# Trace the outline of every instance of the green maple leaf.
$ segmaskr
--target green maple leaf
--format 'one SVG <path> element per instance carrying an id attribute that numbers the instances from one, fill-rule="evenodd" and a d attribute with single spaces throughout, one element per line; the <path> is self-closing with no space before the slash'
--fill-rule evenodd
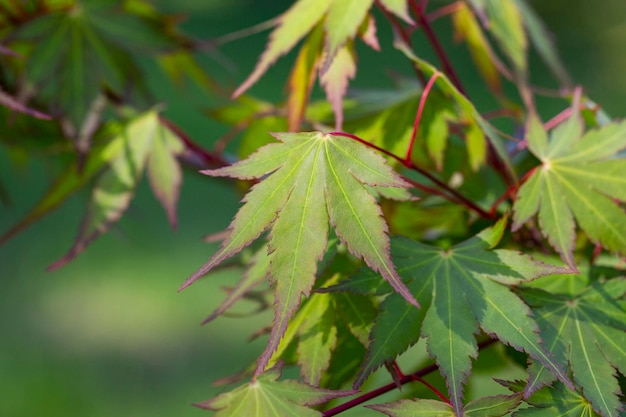
<path id="1" fill-rule="evenodd" d="M 277 347 L 290 319 L 300 304 L 302 296 L 308 296 L 315 281 L 318 263 L 326 249 L 330 222 L 339 238 L 353 255 L 363 259 L 369 267 L 378 272 L 406 299 L 418 305 L 397 275 L 389 254 L 389 239 L 386 233 L 387 228 L 375 199 L 365 186 L 388 188 L 405 188 L 409 186 L 385 162 L 383 158 L 370 149 L 349 138 L 316 132 L 302 133 L 278 133 L 273 135 L 282 142 L 264 146 L 245 160 L 228 167 L 204 172 L 213 176 L 228 176 L 241 179 L 264 179 L 253 187 L 245 197 L 243 205 L 229 227 L 229 234 L 213 257 L 181 286 L 182 290 L 224 260 L 239 252 L 271 227 L 268 247 L 271 254 L 269 279 L 275 286 L 275 321 L 266 349 L 259 360 L 257 374 L 263 371 Z"/>
<path id="2" fill-rule="evenodd" d="M 586 399 L 577 391 L 566 388 L 563 384 L 557 382 L 551 386 L 540 389 L 527 399 L 525 401 L 530 407 L 520 409 L 513 413 L 513 417 L 602 417 L 594 411 L 590 402 Z M 524 388 L 526 384 L 520 381 L 497 381 L 514 392 L 521 392 Z M 617 416 L 624 417 L 625 413 L 615 414 Z"/>
<path id="3" fill-rule="evenodd" d="M 149 111 L 138 116 L 122 127 L 106 146 L 90 155 L 83 175 L 76 175 L 77 166 L 72 166 L 26 219 L 21 224 L 25 225 L 49 211 L 86 183 L 89 178 L 103 170 L 95 183 L 87 211 L 74 244 L 66 255 L 48 268 L 55 269 L 67 263 L 83 251 L 89 244 L 106 231 L 124 214 L 132 199 L 142 174 L 146 170 L 153 192 L 165 209 L 174 227 L 176 219 L 175 208 L 182 179 L 182 173 L 176 157 L 183 151 L 184 147 L 179 138 L 161 124 L 158 113 L 154 111 Z"/>
<path id="4" fill-rule="evenodd" d="M 562 363 L 569 363 L 573 374 L 574 382 L 582 388 L 584 396 L 589 400 L 597 412 L 607 417 L 616 415 L 623 407 L 619 399 L 620 387 L 614 371 L 618 370 L 626 375 L 626 307 L 622 298 L 626 292 L 626 278 L 617 278 L 602 282 L 593 282 L 576 295 L 552 294 L 540 289 L 523 289 L 522 295 L 532 308 L 544 338 L 546 346 L 557 360 Z M 527 385 L 532 386 L 538 382 L 545 383 L 541 367 L 536 367 Z"/>
<path id="5" fill-rule="evenodd" d="M 355 382 L 358 387 L 369 374 L 383 364 L 391 361 L 422 336 L 427 339 L 429 352 L 435 359 L 446 381 L 454 411 L 461 417 L 463 410 L 463 387 L 471 370 L 471 360 L 479 353 L 474 335 L 481 329 L 518 350 L 523 350 L 543 364 L 568 385 L 572 385 L 560 364 L 552 359 L 543 346 L 529 308 L 509 287 L 554 272 L 556 268 L 534 260 L 528 256 L 507 250 L 488 250 L 498 243 L 504 231 L 506 220 L 502 219 L 493 228 L 485 230 L 476 236 L 447 250 L 422 244 L 405 238 L 392 239 L 392 254 L 400 275 L 423 308 L 411 310 L 403 299 L 394 294 L 389 295 L 381 304 L 381 310 L 370 335 L 371 342 L 361 371 Z M 373 282 L 372 275 L 362 278 L 368 282 Z M 363 284 L 356 281 L 355 286 L 362 288 Z"/>
<path id="6" fill-rule="evenodd" d="M 278 368 L 272 368 L 249 383 L 241 386 L 230 392 L 222 394 L 208 401 L 195 405 L 201 408 L 216 411 L 215 417 L 239 417 L 243 416 L 256 417 L 321 417 L 322 413 L 308 407 L 314 405 L 323 403 L 332 399 L 354 394 L 354 391 L 335 391 L 322 389 L 297 381 L 292 380 L 278 381 L 282 371 Z"/>
<path id="7" fill-rule="evenodd" d="M 541 230 L 571 269 L 576 269 L 573 252 L 575 241 L 575 221 L 593 242 L 601 244 L 608 249 L 626 255 L 626 235 L 615 225 L 626 224 L 626 214 L 613 199 L 626 202 L 626 159 L 615 154 L 626 147 L 626 122 L 609 124 L 599 129 L 592 130 L 583 135 L 584 125 L 574 110 L 574 115 L 553 131 L 549 141 L 538 118 L 534 116 L 529 119 L 528 134 L 528 145 L 530 150 L 542 163 L 519 189 L 518 198 L 514 206 L 514 217 L 513 230 L 517 229 L 537 213 Z"/>
<path id="8" fill-rule="evenodd" d="M 425 399 L 418 399 L 414 400 L 402 400 L 391 403 L 368 405 L 366 407 L 383 413 L 390 417 L 459 417 L 454 412 L 451 405 L 440 401 Z M 520 404 L 522 397 L 519 393 L 510 395 L 499 395 L 480 398 L 470 402 L 464 407 L 463 411 L 465 416 L 476 417 L 500 417 L 506 415 Z"/>
<path id="9" fill-rule="evenodd" d="M 172 23 L 164 16 L 159 15 L 151 6 L 144 4 L 138 7 L 130 2 L 112 2 L 96 0 L 89 0 L 53 7 L 51 12 L 41 14 L 15 30 L 12 37 L 16 40 L 33 42 L 33 49 L 28 55 L 24 77 L 36 86 L 40 98 L 44 97 L 50 100 L 55 108 L 60 108 L 63 117 L 71 123 L 75 139 L 79 139 L 81 129 L 88 124 L 86 120 L 90 114 L 96 114 L 97 104 L 103 84 L 121 96 L 132 85 L 137 91 L 143 86 L 141 72 L 133 56 L 148 50 L 162 50 L 178 47 L 177 35 L 173 33 Z"/>

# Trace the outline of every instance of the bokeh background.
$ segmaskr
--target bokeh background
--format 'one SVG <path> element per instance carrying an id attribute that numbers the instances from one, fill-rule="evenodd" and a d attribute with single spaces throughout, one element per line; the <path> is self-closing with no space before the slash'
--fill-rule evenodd
<path id="1" fill-rule="evenodd" d="M 222 299 L 221 287 L 236 282 L 241 271 L 234 269 L 219 272 L 177 295 L 176 290 L 180 283 L 210 256 L 216 246 L 202 242 L 202 236 L 225 229 L 237 207 L 240 194 L 225 182 L 217 182 L 188 170 L 185 175 L 179 210 L 179 230 L 172 232 L 160 207 L 143 183 L 126 217 L 108 234 L 99 239 L 75 261 L 49 274 L 43 270 L 70 247 L 87 201 L 87 193 L 80 194 L 0 249 L 0 417 L 113 417 L 192 417 L 210 414 L 189 405 L 210 398 L 223 389 L 210 384 L 243 368 L 261 352 L 264 339 L 249 343 L 247 337 L 271 319 L 270 313 L 250 318 L 222 318 L 203 328 L 198 324 Z M 537 0 L 531 2 L 553 32 L 562 57 L 573 78 L 613 116 L 622 117 L 626 112 L 626 4 L 623 0 Z M 161 0 L 155 2 L 162 10 L 185 15 L 184 30 L 197 38 L 210 39 L 265 21 L 286 9 L 291 0 Z M 178 90 L 168 85 L 159 69 L 146 63 L 154 95 L 167 106 L 166 114 L 199 142 L 208 146 L 228 129 L 206 118 L 204 111 L 221 104 L 192 86 Z M 36 203 L 50 184 L 55 167 L 46 160 L 33 159 L 19 165 L 10 164 L 5 152 L 0 148 L 0 175 L 12 198 L 11 207 L 0 207 L 0 230 L 5 230 Z M 200 59 L 209 74 L 224 85 L 233 87 L 244 79 L 263 50 L 267 32 L 225 45 Z M 411 74 L 408 65 L 390 45 L 390 28 L 380 24 L 382 54 L 360 48 L 361 67 L 353 86 L 388 86 L 388 72 Z M 471 66 L 465 46 L 452 44 L 447 21 L 435 23 L 447 45 L 473 100 L 481 102 L 484 89 Z M 293 58 L 291 53 L 269 71 L 250 92 L 263 98 L 280 99 L 284 91 L 284 81 Z M 550 85 L 550 76 L 533 56 L 532 77 L 536 84 Z M 543 104 L 544 118 L 552 117 L 566 105 L 562 101 Z M 472 383 L 468 395 L 477 395 L 489 384 L 490 374 L 485 372 L 484 383 Z M 418 40 L 417 49 L 421 55 L 437 63 L 426 41 Z M 494 351 L 481 361 L 500 360 L 499 352 Z M 241 313 L 255 309 L 254 304 L 240 306 Z M 437 6 L 438 0 L 431 0 L 431 9 Z M 363 409 L 346 415 L 362 415 Z"/>

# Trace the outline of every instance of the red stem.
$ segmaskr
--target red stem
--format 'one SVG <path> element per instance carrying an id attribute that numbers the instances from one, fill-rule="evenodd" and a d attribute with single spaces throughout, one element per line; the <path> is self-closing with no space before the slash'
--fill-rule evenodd
<path id="1" fill-rule="evenodd" d="M 387 11 L 377 0 L 376 3 L 379 8 L 385 16 L 390 22 L 399 35 L 406 44 L 410 46 L 411 42 L 409 32 L 404 28 L 396 17 L 392 14 Z M 424 74 L 420 68 L 417 64 L 413 63 L 412 66 L 415 72 L 417 77 L 424 86 L 426 83 L 426 79 Z"/>
<path id="2" fill-rule="evenodd" d="M 444 71 L 459 91 L 464 95 L 466 95 L 465 91 L 456 73 L 449 60 L 441 43 L 432 28 L 425 14 L 415 0 L 410 0 L 409 4 L 419 24 L 423 29 L 425 34 L 441 62 Z"/>
<path id="3" fill-rule="evenodd" d="M 421 121 L 423 110 L 427 99 L 434 83 L 441 73 L 435 72 L 431 77 L 425 87 L 422 94 L 417 112 L 414 123 L 413 130 L 411 136 L 410 141 L 405 158 L 404 164 L 406 167 L 411 160 L 411 156 L 417 134 Z"/>
<path id="4" fill-rule="evenodd" d="M 496 216 L 496 211 L 498 206 L 504 201 L 512 195 L 517 192 L 519 188 L 537 169 L 537 167 L 534 167 L 525 174 L 521 180 L 517 183 L 510 186 L 492 205 L 489 211 L 490 215 L 494 217 Z"/>
<path id="5" fill-rule="evenodd" d="M 331 417 L 341 413 L 372 399 L 391 391 L 397 388 L 396 382 L 392 382 L 357 397 L 345 403 L 330 409 L 321 413 L 323 417 Z M 435 364 L 431 364 L 411 374 L 401 377 L 399 383 L 402 385 L 415 381 L 420 381 L 422 377 L 436 371 L 439 367 Z M 497 339 L 489 339 L 478 344 L 479 351 L 489 346 L 497 341 Z"/>
<path id="6" fill-rule="evenodd" d="M 407 168 L 416 171 L 427 178 L 441 188 L 452 195 L 455 199 L 451 199 L 450 196 L 440 193 L 435 193 L 444 197 L 453 202 L 461 204 L 474 211 L 482 217 L 487 219 L 491 219 L 495 217 L 455 190 L 451 188 L 444 182 L 431 174 L 427 171 L 415 165 L 412 161 L 408 160 L 408 161 L 390 152 L 355 135 L 344 132 L 330 132 L 329 134 L 331 135 L 347 137 L 357 141 L 386 155 L 400 162 Z M 408 182 L 415 184 L 412 180 Z M 418 188 L 427 187 L 425 186 L 421 186 Z"/>
<path id="7" fill-rule="evenodd" d="M 429 389 L 438 397 L 444 402 L 445 402 L 450 405 L 452 405 L 450 400 L 443 394 L 432 385 L 426 381 L 422 378 L 418 377 L 415 377 L 415 381 L 421 382 L 424 385 Z"/>
<path id="8" fill-rule="evenodd" d="M 220 155 L 208 151 L 193 141 L 181 128 L 165 117 L 160 115 L 159 119 L 163 125 L 164 125 L 178 137 L 185 145 L 187 149 L 189 149 L 201 157 L 208 167 L 221 167 L 229 165 L 231 164 Z"/>

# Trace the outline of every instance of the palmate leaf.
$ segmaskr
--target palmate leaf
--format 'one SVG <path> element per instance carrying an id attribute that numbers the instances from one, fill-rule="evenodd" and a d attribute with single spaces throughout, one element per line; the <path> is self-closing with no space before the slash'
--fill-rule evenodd
<path id="1" fill-rule="evenodd" d="M 549 141 L 538 118 L 534 115 L 529 119 L 528 134 L 529 149 L 542 163 L 519 189 L 518 198 L 515 203 L 513 229 L 518 229 L 538 212 L 539 227 L 570 268 L 576 269 L 573 252 L 575 241 L 575 220 L 592 241 L 621 254 L 626 254 L 626 235 L 615 225 L 626 224 L 626 214 L 613 199 L 626 203 L 626 158 L 615 157 L 617 153 L 626 147 L 626 122 L 609 124 L 599 129 L 592 130 L 583 135 L 584 125 L 575 111 L 573 116 L 553 131 Z"/>
<path id="2" fill-rule="evenodd" d="M 365 260 L 368 266 L 382 275 L 404 298 L 417 305 L 397 274 L 390 258 L 387 228 L 375 199 L 364 186 L 407 188 L 407 184 L 385 163 L 384 159 L 365 146 L 349 138 L 314 132 L 302 133 L 278 133 L 273 135 L 282 142 L 264 146 L 245 160 L 228 167 L 203 172 L 213 176 L 228 176 L 241 179 L 264 179 L 253 187 L 245 197 L 243 205 L 229 227 L 229 234 L 213 257 L 181 286 L 182 290 L 221 262 L 237 253 L 271 227 L 269 249 L 271 256 L 269 279 L 275 286 L 275 321 L 266 349 L 259 360 L 257 374 L 263 372 L 287 327 L 288 321 L 300 304 L 302 296 L 308 296 L 315 280 L 318 262 L 325 253 L 330 222 L 339 238 L 352 254 Z"/>
<path id="3" fill-rule="evenodd" d="M 565 363 L 569 362 L 575 383 L 581 387 L 584 395 L 591 403 L 596 411 L 606 417 L 613 416 L 624 409 L 619 398 L 620 388 L 614 371 L 618 370 L 626 375 L 626 306 L 622 298 L 626 292 L 626 278 L 617 278 L 602 282 L 593 282 L 577 295 L 551 294 L 540 289 L 523 289 L 522 296 L 532 308 L 547 348 L 559 362 Z M 544 380 L 542 374 L 544 370 L 539 367 L 531 376 L 528 385 L 532 386 L 538 380 Z M 581 279 L 580 275 L 571 279 Z"/>
<path id="4" fill-rule="evenodd" d="M 429 246 L 404 238 L 392 239 L 392 255 L 400 275 L 423 308 L 411 310 L 403 299 L 394 294 L 389 295 L 381 305 L 381 310 L 370 335 L 371 343 L 361 372 L 354 383 L 358 387 L 369 374 L 384 363 L 391 361 L 408 347 L 418 341 L 420 334 L 427 339 L 429 354 L 434 357 L 447 384 L 454 411 L 460 417 L 463 412 L 463 387 L 471 369 L 471 360 L 479 353 L 474 335 L 481 329 L 518 350 L 523 350 L 548 368 L 561 380 L 572 386 L 561 365 L 553 360 L 542 345 L 537 325 L 531 317 L 530 309 L 508 288 L 540 276 L 552 273 L 558 268 L 541 263 L 527 256 L 508 250 L 488 250 L 499 242 L 507 222 L 503 218 L 492 229 L 487 229 L 476 236 L 447 250 Z"/>
<path id="5" fill-rule="evenodd" d="M 61 10 L 45 13 L 17 29 L 12 35 L 13 40 L 33 42 L 33 48 L 27 55 L 25 74 L 26 79 L 37 87 L 39 96 L 49 99 L 52 108 L 61 109 L 61 114 L 72 126 L 74 132 L 79 132 L 90 110 L 104 85 L 121 96 L 132 85 L 135 91 L 142 86 L 139 67 L 135 63 L 133 54 L 149 49 L 153 51 L 176 47 L 177 41 L 169 29 L 171 25 L 166 19 L 155 12 L 151 15 L 132 7 L 132 1 L 125 4 L 98 0 L 87 0 L 71 4 Z M 151 9 L 148 5 L 142 9 Z"/>
<path id="6" fill-rule="evenodd" d="M 452 406 L 446 403 L 440 401 L 425 399 L 418 399 L 414 400 L 402 400 L 390 403 L 383 404 L 367 405 L 366 407 L 383 413 L 390 417 L 458 417 L 454 412 Z M 522 394 L 513 394 L 511 395 L 500 395 L 485 397 L 469 402 L 463 409 L 465 416 L 472 417 L 499 417 L 504 416 L 517 407 L 521 402 L 522 398 Z"/>
<path id="7" fill-rule="evenodd" d="M 195 405 L 201 408 L 216 411 L 215 417 L 239 417 L 243 416 L 256 417 L 321 417 L 322 413 L 308 407 L 323 403 L 335 398 L 352 395 L 355 391 L 335 391 L 318 388 L 301 382 L 292 380 L 278 381 L 281 374 L 280 368 L 275 367 L 260 375 L 254 380 L 227 393 L 221 394 L 211 400 Z"/>
<path id="8" fill-rule="evenodd" d="M 513 417 L 602 417 L 594 411 L 592 405 L 579 392 L 567 388 L 562 384 L 558 382 L 551 386 L 542 388 L 524 401 L 531 407 L 521 408 L 512 414 Z M 524 388 L 525 384 L 518 381 L 497 381 L 514 392 L 521 392 Z M 624 417 L 624 413 L 614 415 Z"/>
<path id="9" fill-rule="evenodd" d="M 182 150 L 182 145 L 177 137 L 160 123 L 158 112 L 148 111 L 129 122 L 110 143 L 97 158 L 93 167 L 88 163 L 89 169 L 88 174 L 93 174 L 102 162 L 106 162 L 107 167 L 97 181 L 93 189 L 88 209 L 80 227 L 79 233 L 72 248 L 60 259 L 48 268 L 55 269 L 62 266 L 74 258 L 99 236 L 104 233 L 123 215 L 131 201 L 137 186 L 146 167 L 153 191 L 164 207 L 173 225 L 175 221 L 175 207 L 181 181 L 181 174 L 176 157 Z M 58 183 L 47 197 L 34 209 L 34 213 L 50 209 L 78 187 L 84 185 L 86 179 L 69 173 Z"/>
<path id="10" fill-rule="evenodd" d="M 268 43 L 255 68 L 245 81 L 234 92 L 232 97 L 238 97 L 251 87 L 277 59 L 291 50 L 302 39 L 311 34 L 295 64 L 289 84 L 294 90 L 290 95 L 290 101 L 296 103 L 296 109 L 290 109 L 290 126 L 296 125 L 303 111 L 303 102 L 307 99 L 314 76 L 313 70 L 320 68 L 320 80 L 335 111 L 337 131 L 341 129 L 342 115 L 342 102 L 348 82 L 356 73 L 356 59 L 352 43 L 359 34 L 359 29 L 365 24 L 373 29 L 373 20 L 368 13 L 374 3 L 374 0 L 299 0 L 277 19 L 277 27 L 270 35 Z M 410 22 L 407 12 L 407 1 L 388 0 L 381 3 L 386 9 Z M 370 31 L 364 41 L 370 45 L 378 45 L 375 35 Z M 324 43 L 319 42 L 316 32 L 323 28 Z M 293 77 L 299 73 L 300 79 Z"/>

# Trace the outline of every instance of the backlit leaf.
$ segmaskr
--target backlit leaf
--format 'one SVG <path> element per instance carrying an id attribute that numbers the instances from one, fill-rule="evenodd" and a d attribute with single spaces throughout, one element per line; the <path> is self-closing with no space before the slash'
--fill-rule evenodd
<path id="1" fill-rule="evenodd" d="M 407 308 L 407 303 L 395 294 L 390 295 L 381 303 L 381 310 L 371 333 L 367 357 L 354 386 L 360 385 L 369 374 L 383 364 L 392 360 L 409 346 L 417 342 L 421 335 L 427 339 L 429 352 L 435 359 L 446 381 L 455 412 L 460 416 L 462 412 L 463 387 L 471 369 L 471 359 L 476 357 L 478 350 L 474 335 L 481 329 L 518 350 L 523 350 L 546 366 L 562 380 L 571 385 L 561 365 L 554 361 L 545 350 L 538 335 L 538 328 L 531 316 L 530 309 L 508 288 L 553 272 L 558 268 L 543 264 L 517 252 L 506 250 L 490 250 L 501 238 L 506 221 L 501 219 L 494 228 L 485 230 L 475 237 L 446 250 L 429 246 L 404 238 L 392 239 L 392 255 L 400 275 L 423 308 L 414 311 Z"/>
<path id="2" fill-rule="evenodd" d="M 527 47 L 527 40 L 521 13 L 517 5 L 515 0 L 469 0 L 470 4 L 482 15 L 487 17 L 486 27 L 493 35 L 500 45 L 502 50 L 511 60 L 518 72 L 525 73 L 527 68 L 527 59 L 526 55 Z"/>
<path id="3" fill-rule="evenodd" d="M 245 160 L 228 167 L 204 172 L 213 176 L 227 176 L 243 179 L 261 179 L 244 198 L 244 203 L 229 227 L 229 234 L 213 257 L 182 285 L 182 290 L 224 260 L 236 254 L 271 227 L 269 246 L 271 257 L 269 277 L 275 288 L 275 320 L 268 344 L 258 363 L 257 375 L 263 372 L 277 347 L 290 319 L 300 304 L 302 296 L 308 296 L 314 283 L 317 271 L 317 264 L 325 252 L 330 222 L 338 237 L 352 254 L 364 260 L 370 268 L 379 272 L 406 299 L 416 304 L 397 274 L 389 256 L 389 241 L 386 232 L 387 228 L 375 199 L 364 186 L 405 188 L 409 186 L 384 162 L 382 157 L 353 139 L 316 132 L 302 133 L 278 133 L 273 135 L 282 143 L 265 145 Z"/>
<path id="4" fill-rule="evenodd" d="M 292 7 L 279 17 L 278 27 L 271 34 L 267 46 L 254 70 L 250 75 L 234 92 L 232 96 L 236 97 L 240 95 L 253 85 L 278 58 L 285 54 L 297 44 L 306 34 L 312 30 L 319 21 L 327 12 L 334 0 L 299 0 Z"/>
<path id="5" fill-rule="evenodd" d="M 353 51 L 351 45 L 345 45 L 337 51 L 336 55 L 327 71 L 321 76 L 320 81 L 326 92 L 327 98 L 333 108 L 335 115 L 335 130 L 341 131 L 343 123 L 343 98 L 347 90 L 348 84 L 350 79 L 354 78 L 356 71 L 356 67 L 355 56 Z"/>
<path id="6" fill-rule="evenodd" d="M 547 347 L 556 359 L 565 363 L 569 362 L 575 383 L 582 388 L 583 394 L 591 403 L 596 411 L 606 417 L 617 415 L 618 411 L 623 411 L 623 405 L 618 397 L 621 393 L 615 371 L 619 370 L 622 374 L 626 374 L 626 306 L 622 298 L 626 292 L 626 278 L 618 278 L 602 282 L 593 282 L 577 295 L 561 294 L 552 294 L 539 289 L 524 289 L 522 295 L 532 308 Z M 528 383 L 533 386 L 535 379 L 541 378 L 541 368 Z M 571 279 L 583 279 L 579 276 Z"/>
<path id="7" fill-rule="evenodd" d="M 325 20 L 326 40 L 326 56 L 321 70 L 323 75 L 328 70 L 336 55 L 341 48 L 345 46 L 347 41 L 355 37 L 359 28 L 366 17 L 369 10 L 373 3 L 373 0 L 334 0 L 332 3 Z"/>
<path id="8" fill-rule="evenodd" d="M 149 111 L 130 121 L 106 149 L 107 154 L 102 157 L 108 166 L 98 179 L 93 189 L 87 212 L 82 221 L 75 243 L 66 255 L 48 268 L 55 269 L 65 264 L 74 258 L 99 236 L 107 231 L 121 217 L 128 207 L 147 164 L 154 164 L 149 174 L 153 181 L 158 180 L 164 183 L 152 184 L 156 195 L 161 200 L 170 216 L 174 215 L 180 180 L 179 168 L 175 167 L 175 158 L 170 152 L 177 154 L 181 148 L 175 143 L 178 139 L 161 124 L 156 111 Z M 52 196 L 60 197 L 56 193 L 64 190 L 71 191 L 76 186 L 81 184 L 84 179 L 77 181 L 71 175 L 61 189 L 56 190 Z M 165 162 L 168 172 L 153 172 L 163 168 Z M 156 159 L 152 160 L 156 150 Z"/>
<path id="9" fill-rule="evenodd" d="M 497 92 L 501 92 L 501 83 L 497 68 L 494 64 L 495 55 L 477 20 L 472 11 L 465 2 L 460 2 L 453 16 L 456 37 L 463 39 L 467 42 L 472 58 L 481 74 L 493 91 Z"/>
<path id="10" fill-rule="evenodd" d="M 533 132 L 528 139 L 529 149 L 543 162 L 520 188 L 514 207 L 514 229 L 518 229 L 533 216 L 538 213 L 539 225 L 544 235 L 571 268 L 576 268 L 573 253 L 575 238 L 575 223 L 595 242 L 612 251 L 626 255 L 626 234 L 622 233 L 616 225 L 626 223 L 626 212 L 613 200 L 626 201 L 626 159 L 615 154 L 626 147 L 626 122 L 612 123 L 601 128 L 592 130 L 583 135 L 583 126 L 578 115 L 574 114 L 571 118 L 554 130 L 548 143 L 539 122 L 534 122 Z"/>
<path id="11" fill-rule="evenodd" d="M 384 8 L 400 17 L 408 23 L 412 24 L 414 23 L 410 16 L 408 12 L 408 0 L 381 0 L 380 3 Z"/>
<path id="12" fill-rule="evenodd" d="M 323 413 L 308 407 L 323 403 L 333 399 L 353 394 L 353 391 L 335 391 L 318 388 L 298 381 L 292 380 L 278 381 L 281 371 L 277 368 L 273 368 L 260 375 L 254 380 L 227 393 L 221 394 L 211 400 L 195 405 L 201 408 L 216 411 L 215 417 L 239 417 L 243 416 L 258 417 L 321 417 Z"/>

